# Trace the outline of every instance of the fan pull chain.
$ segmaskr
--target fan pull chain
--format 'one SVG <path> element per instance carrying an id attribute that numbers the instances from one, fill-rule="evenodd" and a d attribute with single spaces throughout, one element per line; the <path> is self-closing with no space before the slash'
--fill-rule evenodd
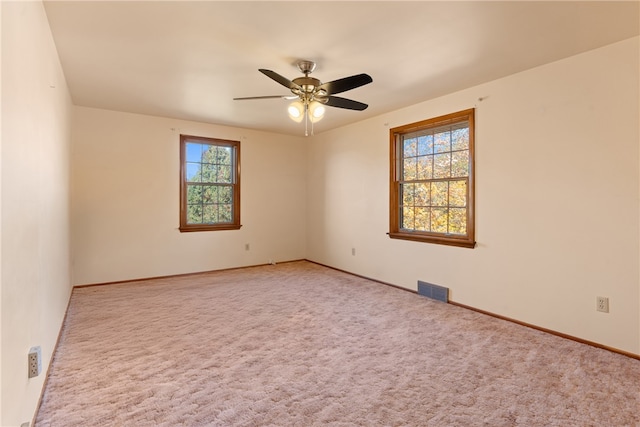
<path id="1" fill-rule="evenodd" d="M 314 123 L 311 119 L 309 115 L 309 104 L 305 102 L 304 107 L 304 111 L 305 131 L 305 136 L 309 136 L 309 132 L 308 128 L 309 126 L 309 122 L 311 122 L 311 136 L 315 135 L 314 134 Z"/>
<path id="2" fill-rule="evenodd" d="M 308 136 L 308 118 L 309 120 L 308 111 L 308 105 L 305 101 L 304 108 L 305 106 L 304 111 L 305 131 L 305 136 Z"/>

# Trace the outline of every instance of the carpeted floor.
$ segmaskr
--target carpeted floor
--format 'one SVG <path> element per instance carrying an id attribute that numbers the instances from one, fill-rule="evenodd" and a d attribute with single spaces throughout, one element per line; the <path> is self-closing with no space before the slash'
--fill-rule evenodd
<path id="1" fill-rule="evenodd" d="M 303 261 L 182 277 L 75 289 L 36 421 L 37 427 L 110 426 L 576 426 L 640 426 L 640 361 L 564 339 Z"/>

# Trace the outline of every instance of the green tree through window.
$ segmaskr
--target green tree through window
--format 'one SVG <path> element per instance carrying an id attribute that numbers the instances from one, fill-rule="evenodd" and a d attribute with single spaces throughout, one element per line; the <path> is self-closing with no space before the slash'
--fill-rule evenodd
<path id="1" fill-rule="evenodd" d="M 239 141 L 232 141 L 209 138 L 181 135 L 181 182 L 180 231 L 187 231 L 228 230 L 240 228 L 239 165 L 240 145 Z"/>

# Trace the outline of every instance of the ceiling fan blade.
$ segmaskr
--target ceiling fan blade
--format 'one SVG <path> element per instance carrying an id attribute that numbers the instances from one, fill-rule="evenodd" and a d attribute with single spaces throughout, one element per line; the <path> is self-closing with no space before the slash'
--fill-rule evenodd
<path id="1" fill-rule="evenodd" d="M 335 94 L 350 90 L 370 83 L 373 81 L 369 75 L 365 74 L 359 74 L 329 82 L 321 84 L 318 88 L 326 91 L 327 95 Z"/>
<path id="2" fill-rule="evenodd" d="M 368 105 L 360 102 L 344 98 L 332 96 L 328 96 L 321 101 L 326 105 L 334 107 L 355 110 L 361 111 L 367 109 Z"/>
<path id="3" fill-rule="evenodd" d="M 278 74 L 273 71 L 264 69 L 259 69 L 259 71 L 268 77 L 286 87 L 290 89 L 300 89 L 300 86 L 294 83 L 285 77 Z"/>
<path id="4" fill-rule="evenodd" d="M 264 99 L 287 99 L 289 100 L 298 98 L 297 96 L 293 95 L 285 96 L 278 95 L 274 96 L 265 96 L 245 97 L 241 97 L 233 98 L 233 100 L 245 100 Z"/>

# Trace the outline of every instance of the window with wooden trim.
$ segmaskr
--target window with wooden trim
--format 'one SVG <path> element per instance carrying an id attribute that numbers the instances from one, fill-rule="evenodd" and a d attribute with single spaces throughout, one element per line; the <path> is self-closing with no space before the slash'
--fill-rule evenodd
<path id="1" fill-rule="evenodd" d="M 474 248 L 475 244 L 474 209 L 474 108 L 451 114 L 390 129 L 390 229 L 389 236 L 393 238 Z"/>
<path id="2" fill-rule="evenodd" d="M 198 231 L 229 230 L 240 229 L 240 142 L 195 136 L 181 135 L 180 140 L 180 232 Z"/>

